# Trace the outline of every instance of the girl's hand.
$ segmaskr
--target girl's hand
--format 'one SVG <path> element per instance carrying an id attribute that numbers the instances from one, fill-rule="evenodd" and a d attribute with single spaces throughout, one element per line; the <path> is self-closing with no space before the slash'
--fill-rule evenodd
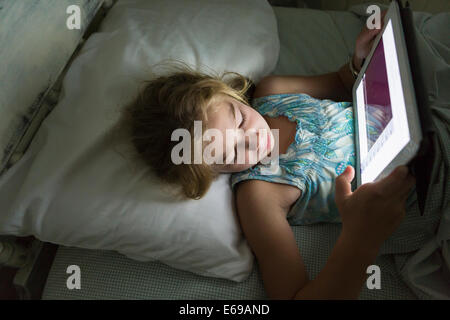
<path id="1" fill-rule="evenodd" d="M 408 172 L 407 167 L 403 166 L 397 168 L 387 177 L 377 182 L 364 184 L 352 192 L 350 184 L 354 177 L 354 170 L 350 165 L 336 180 L 336 187 L 335 200 L 341 216 L 343 225 L 342 234 L 351 239 L 356 244 L 362 245 L 369 250 L 379 250 L 381 245 L 395 230 L 399 225 L 404 217 L 405 213 L 405 202 L 411 188 L 414 184 L 415 180 Z"/>
<path id="2" fill-rule="evenodd" d="M 353 65 L 358 72 L 361 68 L 363 60 L 367 57 L 373 45 L 374 39 L 383 28 L 384 24 L 384 18 L 386 14 L 386 9 L 381 13 L 380 24 L 380 29 L 368 29 L 366 23 L 358 36 L 356 40 L 354 53 L 353 58 Z"/>

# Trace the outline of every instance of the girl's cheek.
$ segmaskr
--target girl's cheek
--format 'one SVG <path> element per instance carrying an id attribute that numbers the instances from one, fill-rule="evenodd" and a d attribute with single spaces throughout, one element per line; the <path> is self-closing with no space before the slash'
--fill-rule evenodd
<path id="1" fill-rule="evenodd" d="M 259 161 L 258 157 L 258 153 L 255 151 L 247 151 L 246 158 L 246 164 L 250 165 L 248 166 L 252 166 L 254 165 Z"/>

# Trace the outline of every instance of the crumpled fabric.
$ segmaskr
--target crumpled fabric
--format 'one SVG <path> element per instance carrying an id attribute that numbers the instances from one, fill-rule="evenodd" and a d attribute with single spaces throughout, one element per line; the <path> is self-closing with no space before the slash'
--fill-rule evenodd
<path id="1" fill-rule="evenodd" d="M 447 34 L 450 27 L 450 12 L 445 12 L 432 15 L 428 13 L 414 12 L 413 18 L 416 29 L 417 43 L 421 65 L 421 69 L 428 92 L 429 105 L 431 109 L 433 123 L 436 129 L 436 134 L 432 142 L 435 150 L 435 156 L 432 169 L 424 214 L 421 216 L 414 189 L 407 202 L 407 211 L 405 219 L 400 226 L 384 244 L 381 250 L 381 254 L 393 254 L 399 274 L 419 299 L 450 299 L 450 209 L 449 205 L 450 191 L 450 51 L 450 39 Z M 367 4 L 350 7 L 350 11 L 356 14 L 365 21 Z M 381 10 L 388 9 L 386 5 L 379 4 Z"/>

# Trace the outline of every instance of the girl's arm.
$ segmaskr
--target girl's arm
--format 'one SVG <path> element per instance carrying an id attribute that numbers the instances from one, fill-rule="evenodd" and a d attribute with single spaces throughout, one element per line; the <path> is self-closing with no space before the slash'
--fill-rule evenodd
<path id="1" fill-rule="evenodd" d="M 236 205 L 241 227 L 250 246 L 258 262 L 259 269 L 267 296 L 271 299 L 292 299 L 300 288 L 304 287 L 308 281 L 308 276 L 291 228 L 286 219 L 290 204 L 294 203 L 301 192 L 297 189 L 298 194 L 293 196 L 289 195 L 290 200 L 287 201 L 285 195 L 290 193 L 294 187 L 257 180 L 248 180 L 238 183 L 236 194 Z"/>
<path id="2" fill-rule="evenodd" d="M 414 178 L 408 174 L 408 167 L 400 167 L 395 170 L 387 177 L 374 183 L 368 183 L 358 188 L 355 192 L 351 192 L 351 182 L 354 177 L 354 171 L 352 167 L 348 167 L 336 180 L 336 193 L 335 198 L 342 220 L 342 232 L 325 266 L 314 281 L 309 283 L 297 292 L 295 299 L 350 299 L 357 298 L 366 277 L 367 266 L 373 263 L 382 244 L 395 230 L 404 218 L 405 212 L 405 203 L 411 188 L 414 184 Z"/>
<path id="3" fill-rule="evenodd" d="M 336 180 L 336 200 L 343 223 L 342 231 L 325 266 L 315 279 L 310 281 L 291 228 L 286 219 L 286 215 L 293 200 L 286 201 L 284 196 L 287 190 L 281 185 L 258 180 L 250 180 L 242 182 L 237 186 L 236 203 L 241 226 L 248 242 L 258 261 L 259 268 L 267 295 L 272 299 L 357 299 L 367 275 L 366 268 L 373 263 L 383 242 L 398 226 L 403 218 L 406 198 L 414 180 L 404 168 L 395 171 L 388 177 L 375 183 L 364 185 L 352 193 L 350 183 L 354 175 L 354 170 L 350 167 Z"/>
<path id="4" fill-rule="evenodd" d="M 351 91 L 355 79 L 349 68 L 349 64 L 347 63 L 336 72 L 315 76 L 269 76 L 262 79 L 256 87 L 254 94 L 254 98 L 275 94 L 290 93 L 304 93 L 318 99 L 330 99 L 336 101 L 352 101 L 352 95 Z"/>
<path id="5" fill-rule="evenodd" d="M 292 93 L 305 93 L 313 97 L 320 99 L 330 99 L 336 101 L 352 101 L 352 89 L 355 79 L 349 68 L 349 64 L 347 61 L 338 71 L 326 74 L 314 76 L 298 76 L 294 75 L 284 76 L 269 76 L 262 79 L 256 87 L 254 94 L 254 98 L 273 94 Z M 383 11 L 381 18 L 382 24 L 380 29 L 375 29 L 369 30 L 365 25 L 356 40 L 354 54 L 352 61 L 354 67 L 358 72 L 361 67 L 363 59 L 369 54 L 376 36 L 382 30 L 384 18 L 386 11 Z"/>

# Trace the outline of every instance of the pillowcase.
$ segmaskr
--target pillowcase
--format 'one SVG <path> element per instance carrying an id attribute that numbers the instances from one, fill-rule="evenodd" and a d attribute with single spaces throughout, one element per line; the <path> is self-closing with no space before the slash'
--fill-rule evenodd
<path id="1" fill-rule="evenodd" d="M 121 0 L 110 10 L 98 32 L 91 35 L 65 75 L 59 103 L 44 121 L 24 156 L 0 178 L 0 234 L 23 236 L 32 235 L 41 240 L 63 245 L 92 249 L 114 250 L 136 260 L 145 261 L 158 260 L 170 266 L 202 275 L 240 281 L 246 280 L 252 269 L 253 256 L 240 228 L 233 202 L 228 175 L 221 175 L 202 200 L 179 200 L 149 172 L 147 167 L 129 160 L 126 153 L 120 152 L 120 141 L 112 137 L 123 106 L 134 98 L 141 87 L 141 80 L 149 80 L 151 66 L 166 58 L 179 59 L 197 68 L 206 66 L 220 73 L 226 70 L 241 73 L 256 82 L 273 71 L 278 60 L 279 44 L 275 15 L 266 0 L 241 1 L 237 0 L 221 1 L 202 0 L 190 1 L 169 1 Z"/>

